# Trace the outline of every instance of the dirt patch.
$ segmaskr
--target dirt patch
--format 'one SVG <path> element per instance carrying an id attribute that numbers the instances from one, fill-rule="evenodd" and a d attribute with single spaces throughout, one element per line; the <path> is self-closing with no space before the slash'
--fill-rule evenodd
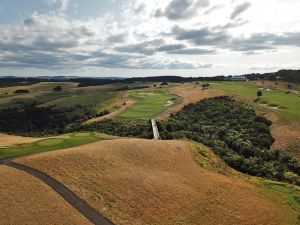
<path id="1" fill-rule="evenodd" d="M 161 119 L 162 120 L 167 119 L 170 115 L 171 114 L 179 111 L 186 105 L 191 103 L 195 103 L 206 98 L 214 97 L 223 95 L 226 93 L 218 90 L 207 89 L 205 90 L 200 86 L 202 85 L 196 85 L 192 83 L 185 83 L 187 84 L 180 85 L 176 85 L 168 87 L 168 89 L 169 93 L 177 96 L 181 98 L 181 101 L 177 104 L 174 105 L 170 107 L 158 116 L 157 115 L 157 119 Z"/>
<path id="2" fill-rule="evenodd" d="M 105 119 L 111 119 L 118 115 L 120 113 L 124 111 L 129 107 L 135 103 L 135 101 L 131 99 L 128 98 L 128 92 L 127 95 L 126 94 L 125 99 L 120 100 L 118 104 L 120 108 L 111 113 L 104 116 L 91 119 L 85 122 L 84 124 L 91 124 L 96 122 L 100 122 L 104 120 Z"/>
<path id="3" fill-rule="evenodd" d="M 299 159 L 300 159 L 300 130 L 295 127 L 286 125 L 281 126 L 279 125 L 274 125 L 272 128 L 272 134 L 275 139 L 276 140 L 272 146 L 272 149 L 281 149 L 285 150 L 292 155 Z"/>
<path id="4" fill-rule="evenodd" d="M 0 147 L 6 147 L 16 145 L 28 143 L 33 142 L 41 139 L 38 138 L 26 137 L 10 135 L 2 134 L 0 132 Z"/>
<path id="5" fill-rule="evenodd" d="M 156 141 L 132 139 L 122 139 L 90 144 L 74 148 L 36 155 L 17 160 L 19 162 L 36 168 L 50 175 L 67 186 L 80 197 L 85 200 L 93 207 L 106 216 L 116 224 L 128 224 L 132 225 L 153 224 L 169 225 L 180 224 L 206 225 L 217 224 L 227 225 L 280 224 L 291 224 L 296 223 L 293 213 L 284 206 L 275 202 L 267 197 L 256 187 L 247 182 L 243 178 L 231 175 L 223 175 L 212 169 L 201 168 L 195 161 L 193 153 L 183 141 Z"/>
<path id="6" fill-rule="evenodd" d="M 11 225 L 51 225 L 55 224 L 74 225 L 91 225 L 91 223 L 82 216 L 49 187 L 37 179 L 23 172 L 0 165 L 0 174 L 1 178 L 0 183 L 0 197 L 1 201 L 0 208 L 0 224 Z"/>

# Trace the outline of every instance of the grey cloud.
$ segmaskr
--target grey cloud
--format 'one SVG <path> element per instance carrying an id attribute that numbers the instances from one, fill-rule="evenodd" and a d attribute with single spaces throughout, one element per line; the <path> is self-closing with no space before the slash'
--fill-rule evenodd
<path id="1" fill-rule="evenodd" d="M 188 30 L 177 26 L 172 29 L 173 36 L 174 35 L 177 40 L 186 40 L 196 45 L 201 46 L 219 45 L 222 44 L 230 39 L 230 35 L 226 33 L 227 32 L 221 30 L 221 31 L 212 30 L 208 28 L 194 29 Z"/>
<path id="2" fill-rule="evenodd" d="M 124 42 L 127 36 L 127 34 L 115 34 L 117 35 L 112 35 L 107 38 L 107 41 L 110 43 L 120 43 Z"/>
<path id="3" fill-rule="evenodd" d="M 162 39 L 158 39 L 156 40 L 148 41 L 136 44 L 122 46 L 120 47 L 116 47 L 115 50 L 119 52 L 134 53 L 147 55 L 151 55 L 155 53 L 157 48 L 165 43 L 164 42 Z"/>
<path id="4" fill-rule="evenodd" d="M 241 14 L 247 10 L 251 5 L 251 3 L 249 2 L 245 2 L 237 6 L 236 7 L 232 13 L 230 17 L 232 20 L 236 18 Z"/>
<path id="5" fill-rule="evenodd" d="M 273 50 L 281 46 L 287 46 L 300 47 L 300 32 L 293 33 L 289 32 L 281 34 L 261 33 L 254 34 L 249 37 L 234 37 L 226 32 L 226 28 L 233 26 L 235 24 L 228 24 L 222 27 L 218 27 L 214 29 L 207 28 L 193 29 L 187 29 L 181 28 L 177 26 L 172 29 L 172 34 L 177 40 L 184 41 L 188 41 L 196 46 L 213 46 L 216 48 L 225 49 L 229 49 L 235 51 L 247 52 L 248 51 L 256 51 Z"/>
<path id="6" fill-rule="evenodd" d="M 185 45 L 181 44 L 173 44 L 171 45 L 164 45 L 156 49 L 156 51 L 163 52 L 165 52 L 169 54 L 177 54 L 179 55 L 183 54 L 188 55 L 205 55 L 215 53 L 215 50 L 211 50 L 195 48 L 187 48 Z"/>
<path id="7" fill-rule="evenodd" d="M 289 33 L 284 33 L 280 35 L 276 34 L 266 33 L 258 33 L 246 38 L 246 37 L 235 38 L 233 39 L 228 47 L 233 50 L 238 51 L 252 51 L 267 50 L 271 50 L 275 49 L 280 46 L 285 46 L 300 47 L 300 32 L 293 33 L 287 32 Z"/>
<path id="8" fill-rule="evenodd" d="M 192 17 L 197 13 L 200 8 L 204 8 L 209 6 L 209 0 L 173 0 L 169 4 L 164 11 L 160 10 L 156 11 L 155 16 L 159 17 L 164 16 L 171 20 L 175 20 L 188 19 Z"/>
<path id="9" fill-rule="evenodd" d="M 216 53 L 216 51 L 214 50 L 210 50 L 194 48 L 185 48 L 187 49 L 183 49 L 171 51 L 166 52 L 169 54 L 177 54 L 194 55 L 206 55 Z"/>
<path id="10" fill-rule="evenodd" d="M 204 12 L 204 15 L 208 15 L 213 12 L 218 10 L 224 7 L 224 5 L 217 5 L 213 6 L 208 9 Z"/>
<path id="11" fill-rule="evenodd" d="M 167 52 L 170 51 L 181 49 L 185 48 L 185 45 L 181 44 L 172 44 L 170 45 L 165 45 L 158 48 L 157 47 L 157 51 Z"/>
<path id="12" fill-rule="evenodd" d="M 146 6 L 146 5 L 142 3 L 143 4 L 138 5 L 134 10 L 135 15 L 136 14 L 140 14 L 141 13 L 145 10 Z"/>

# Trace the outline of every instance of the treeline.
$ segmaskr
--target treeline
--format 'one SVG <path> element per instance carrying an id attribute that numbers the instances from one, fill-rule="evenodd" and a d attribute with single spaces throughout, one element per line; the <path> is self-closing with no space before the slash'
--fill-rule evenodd
<path id="1" fill-rule="evenodd" d="M 106 119 L 106 120 L 96 123 L 91 124 L 83 125 L 79 127 L 79 130 L 90 131 L 95 131 L 104 133 L 116 136 L 127 137 L 136 137 L 149 139 L 153 138 L 152 128 L 150 124 L 146 121 L 142 120 L 116 120 Z"/>
<path id="2" fill-rule="evenodd" d="M 274 141 L 269 128 L 271 122 L 263 117 L 256 115 L 255 111 L 244 104 L 237 102 L 226 96 L 224 97 L 218 97 L 204 100 L 196 104 L 191 104 L 186 106 L 179 112 L 171 116 L 168 121 L 157 123 L 162 139 L 176 139 L 187 138 L 204 144 L 211 147 L 215 153 L 221 157 L 228 165 L 244 173 L 251 175 L 258 176 L 275 180 L 286 181 L 295 184 L 300 184 L 300 162 L 287 154 L 278 150 L 270 150 L 270 147 Z"/>
<path id="3" fill-rule="evenodd" d="M 256 74 L 250 74 L 244 75 L 250 80 L 259 80 L 263 79 L 264 80 L 277 81 L 281 81 L 293 83 L 300 83 L 300 70 L 281 70 L 279 71 L 274 73 Z"/>
<path id="4" fill-rule="evenodd" d="M 112 84 L 116 83 L 131 84 L 135 82 L 149 82 L 154 83 L 152 82 L 165 83 L 180 83 L 184 82 L 205 81 L 221 81 L 225 80 L 224 76 L 210 77 L 190 77 L 170 76 L 157 76 L 155 77 L 138 77 L 134 78 L 118 79 L 109 79 L 89 78 L 81 78 L 71 79 L 72 82 L 76 82 L 79 83 L 78 87 L 92 86 L 103 85 Z"/>
<path id="5" fill-rule="evenodd" d="M 78 107 L 80 106 L 74 107 L 56 108 L 55 106 L 43 107 L 37 107 L 36 102 L 24 105 L 22 108 L 15 107 L 11 108 L 3 109 L 0 112 L 0 132 L 5 132 L 5 133 L 22 135 L 27 136 L 39 136 L 61 134 L 72 130 L 88 118 L 92 117 L 89 112 L 78 113 Z"/>
<path id="6" fill-rule="evenodd" d="M 126 79 L 120 78 L 121 79 L 113 78 L 100 78 L 102 77 L 89 78 L 69 77 L 62 76 L 58 77 L 35 77 L 22 78 L 14 77 L 4 77 L 0 78 L 0 87 L 10 86 L 25 85 L 29 85 L 42 82 L 74 82 L 79 83 L 78 87 L 95 86 L 111 84 L 119 83 L 126 84 L 130 84 L 136 82 L 157 82 L 161 83 L 165 82 L 170 83 L 180 83 L 184 82 L 205 81 L 226 81 L 232 76 L 216 76 L 212 77 L 208 76 L 202 77 L 192 77 L 170 76 L 141 77 L 125 78 Z M 261 80 L 261 79 L 273 81 L 277 80 L 282 81 L 294 83 L 300 83 L 300 70 L 281 70 L 277 72 L 261 74 L 260 73 L 246 74 L 244 75 L 250 80 Z"/>
<path id="7" fill-rule="evenodd" d="M 0 87 L 4 87 L 21 86 L 27 86 L 35 84 L 42 82 L 64 82 L 69 80 L 70 78 L 66 79 L 68 80 L 62 79 L 61 79 L 58 77 L 0 77 Z"/>

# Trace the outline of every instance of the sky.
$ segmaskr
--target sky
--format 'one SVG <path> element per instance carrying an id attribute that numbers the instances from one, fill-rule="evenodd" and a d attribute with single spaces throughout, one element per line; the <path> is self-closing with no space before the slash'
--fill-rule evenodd
<path id="1" fill-rule="evenodd" d="M 97 77 L 118 76 L 123 77 L 169 75 L 194 76 L 236 75 L 247 73 L 261 73 L 275 71 L 282 69 L 300 69 L 300 0 L 155 0 L 28 0 L 24 1 L 16 0 L 0 0 L 0 76 L 56 76 L 60 75 L 73 76 Z"/>

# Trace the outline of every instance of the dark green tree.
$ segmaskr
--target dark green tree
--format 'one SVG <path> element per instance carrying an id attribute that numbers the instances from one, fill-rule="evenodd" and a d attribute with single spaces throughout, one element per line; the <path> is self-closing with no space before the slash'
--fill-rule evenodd
<path id="1" fill-rule="evenodd" d="M 263 95 L 261 91 L 259 90 L 257 93 L 258 101 L 262 95 Z"/>

